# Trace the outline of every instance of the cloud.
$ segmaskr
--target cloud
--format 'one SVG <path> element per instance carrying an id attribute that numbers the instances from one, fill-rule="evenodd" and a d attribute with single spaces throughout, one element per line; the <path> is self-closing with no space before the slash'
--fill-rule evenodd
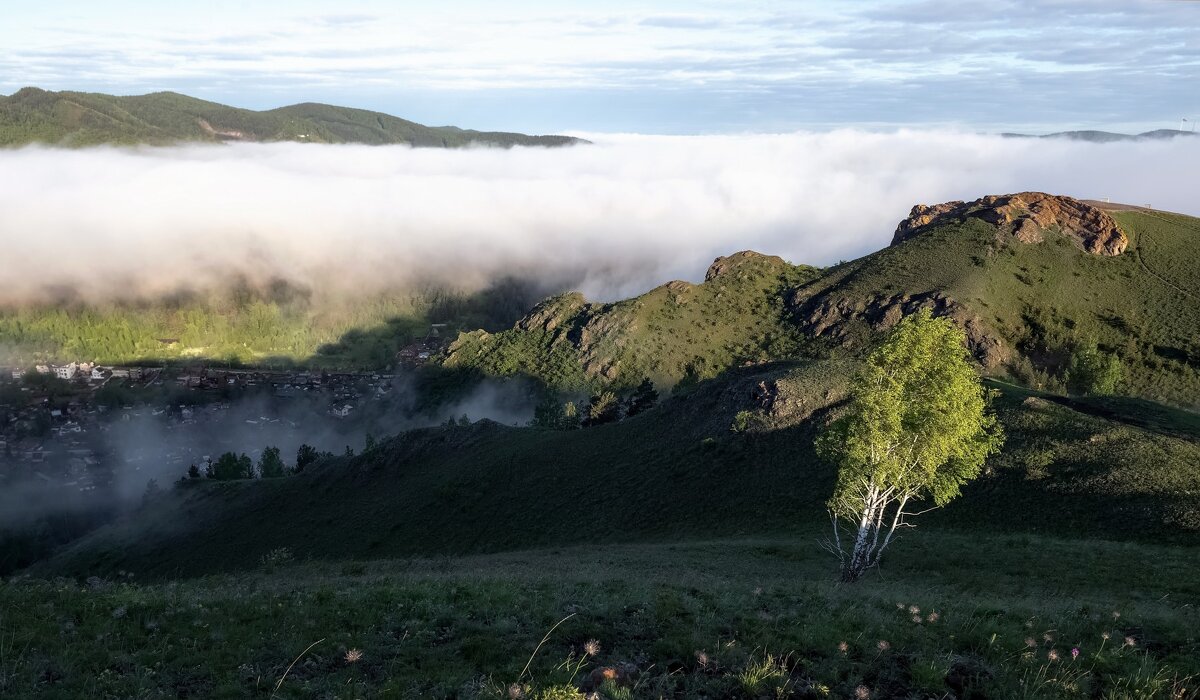
<path id="1" fill-rule="evenodd" d="M 399 9 L 380 0 L 367 0 L 344 14 L 306 13 L 301 5 L 288 14 L 264 5 L 244 7 L 232 26 L 227 15 L 184 6 L 155 12 L 86 8 L 50 16 L 44 8 L 13 10 L 0 30 L 0 92 L 35 82 L 50 88 L 132 92 L 189 87 L 207 97 L 250 107 L 322 99 L 377 106 L 421 119 L 424 104 L 452 92 L 456 109 L 429 115 L 434 121 L 492 128 L 625 128 L 620 115 L 679 94 L 713 103 L 732 91 L 751 96 L 699 115 L 674 100 L 671 111 L 685 124 L 641 122 L 638 130 L 731 131 L 750 121 L 755 130 L 852 123 L 901 125 L 957 122 L 1006 130 L 1033 126 L 1049 131 L 1097 124 L 1097 110 L 1129 94 L 1135 99 L 1103 114 L 1110 128 L 1145 127 L 1197 109 L 1195 93 L 1182 88 L 1200 72 L 1195 39 L 1200 3 L 1141 0 L 1002 0 L 992 3 L 964 3 L 947 0 L 773 3 L 763 0 L 695 6 L 663 2 L 566 8 L 527 3 L 492 4 L 456 12 L 440 6 Z M 576 121 L 565 92 L 606 93 L 607 108 Z M 495 101 L 513 101 L 530 89 L 540 98 L 519 107 L 520 120 L 497 122 Z M 972 83 L 1017 85 L 1020 89 L 981 91 L 972 101 L 960 99 L 958 89 Z M 875 106 L 882 96 L 892 106 L 882 111 Z M 1080 72 L 1088 76 L 1082 88 L 1073 81 Z"/>
<path id="2" fill-rule="evenodd" d="M 714 257 L 747 248 L 780 255 L 794 262 L 825 265 L 880 249 L 912 205 L 1031 189 L 1129 202 L 1200 215 L 1189 164 L 1200 161 L 1200 139 L 1108 144 L 1011 139 L 949 131 L 841 132 L 689 137 L 590 135 L 596 145 L 561 149 L 522 148 L 454 150 L 288 144 L 67 150 L 34 147 L 0 152 L 0 234 L 4 250 L 0 300 L 48 299 L 48 291 L 69 286 L 92 300 L 211 287 L 236 274 L 259 280 L 282 277 L 322 291 L 365 292 L 434 281 L 476 289 L 506 274 L 553 281 L 605 300 L 628 296 L 674 278 L 697 280 Z"/>

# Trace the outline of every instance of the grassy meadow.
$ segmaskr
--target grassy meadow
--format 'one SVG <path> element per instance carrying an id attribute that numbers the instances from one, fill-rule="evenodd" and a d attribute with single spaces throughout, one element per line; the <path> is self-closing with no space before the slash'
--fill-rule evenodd
<path id="1" fill-rule="evenodd" d="M 286 551 L 275 551 L 251 571 L 155 584 L 117 575 L 104 581 L 14 579 L 0 587 L 0 694 L 7 698 L 103 697 L 548 698 L 1194 698 L 1200 691 L 1200 579 L 1200 549 L 995 533 L 983 536 L 927 527 L 900 540 L 881 569 L 859 584 L 838 584 L 835 562 L 818 547 L 819 529 L 785 538 L 703 541 L 622 545 L 585 545 L 489 555 L 340 562 L 292 561 Z M 584 534 L 594 524 L 587 508 L 580 508 L 576 525 Z"/>

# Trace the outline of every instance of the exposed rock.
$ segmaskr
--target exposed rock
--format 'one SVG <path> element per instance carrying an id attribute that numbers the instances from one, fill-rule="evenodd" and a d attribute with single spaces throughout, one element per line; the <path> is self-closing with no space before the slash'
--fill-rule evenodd
<path id="1" fill-rule="evenodd" d="M 1011 351 L 1001 339 L 963 305 L 941 292 L 912 295 L 878 296 L 866 299 L 854 299 L 830 296 L 806 301 L 798 300 L 797 316 L 801 327 L 814 336 L 831 338 L 840 341 L 845 345 L 853 345 L 856 339 L 851 329 L 855 322 L 862 323 L 877 331 L 889 331 L 904 317 L 924 308 L 930 309 L 934 316 L 949 318 L 966 333 L 969 348 L 978 361 L 988 370 L 1001 365 L 1010 359 Z"/>
<path id="2" fill-rule="evenodd" d="M 1085 251 L 1094 255 L 1115 256 L 1125 251 L 1129 240 L 1108 213 L 1091 205 L 1069 197 L 1036 192 L 1024 192 L 1010 195 L 989 196 L 970 202 L 954 201 L 931 206 L 915 205 L 909 216 L 898 225 L 892 240 L 893 245 L 908 240 L 934 225 L 954 221 L 977 218 L 996 225 L 1022 243 L 1034 244 L 1044 242 L 1044 231 L 1055 230 L 1065 235 Z"/>
<path id="3" fill-rule="evenodd" d="M 582 294 L 575 292 L 570 292 L 546 299 L 538 304 L 523 318 L 517 324 L 518 328 L 527 331 L 537 329 L 552 331 L 566 319 L 571 317 L 586 305 L 586 301 Z"/>
<path id="4" fill-rule="evenodd" d="M 773 263 L 784 264 L 783 259 L 777 256 L 769 256 L 749 250 L 735 253 L 731 255 L 716 258 L 707 270 L 705 278 L 706 282 L 727 274 L 748 263 L 754 263 L 764 261 L 769 261 Z"/>

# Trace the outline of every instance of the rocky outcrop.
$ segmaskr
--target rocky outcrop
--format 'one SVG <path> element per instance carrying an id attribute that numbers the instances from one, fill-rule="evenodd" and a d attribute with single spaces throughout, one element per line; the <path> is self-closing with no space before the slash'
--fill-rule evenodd
<path id="1" fill-rule="evenodd" d="M 586 300 L 580 292 L 570 292 L 552 297 L 539 303 L 524 317 L 517 323 L 517 327 L 523 331 L 540 330 L 549 332 L 554 330 L 568 320 L 572 318 L 587 306 Z"/>
<path id="2" fill-rule="evenodd" d="M 1034 244 L 1043 242 L 1045 231 L 1056 231 L 1066 236 L 1090 255 L 1119 256 L 1128 246 L 1128 239 L 1108 212 L 1073 198 L 1037 192 L 1025 192 L 1015 194 L 987 196 L 972 202 L 954 201 L 930 206 L 914 205 L 909 216 L 898 225 L 892 240 L 893 245 L 910 239 L 935 225 L 975 218 L 991 223 L 1021 243 Z"/>
<path id="3" fill-rule="evenodd" d="M 950 318 L 966 335 L 969 349 L 984 368 L 991 369 L 1006 363 L 1011 357 L 1011 351 L 996 333 L 992 332 L 980 318 L 958 302 L 940 291 L 913 295 L 876 296 L 864 299 L 828 296 L 803 302 L 797 307 L 797 318 L 802 328 L 815 337 L 830 338 L 850 347 L 856 343 L 854 328 L 864 325 L 875 331 L 888 331 L 904 317 L 926 307 L 936 316 Z"/>
<path id="4" fill-rule="evenodd" d="M 777 256 L 769 256 L 753 251 L 747 250 L 716 258 L 707 271 L 705 277 L 706 282 L 729 274 L 746 265 L 767 262 L 780 265 L 786 265 L 785 261 Z"/>

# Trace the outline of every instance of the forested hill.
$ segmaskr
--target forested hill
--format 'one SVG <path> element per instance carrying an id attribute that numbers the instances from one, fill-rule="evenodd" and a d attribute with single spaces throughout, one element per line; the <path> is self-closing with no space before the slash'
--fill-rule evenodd
<path id="1" fill-rule="evenodd" d="M 462 147 L 474 144 L 505 147 L 518 146 L 563 146 L 586 142 L 569 136 L 534 136 L 516 133 L 475 131 L 451 126 L 430 127 L 382 113 L 315 103 L 305 103 L 264 111 L 240 109 L 171 92 L 129 96 L 64 91 L 56 93 L 28 86 L 9 96 L 0 96 L 0 147 L 42 143 L 69 146 L 153 144 L 160 145 L 182 142 L 289 142 L 381 144 L 405 144 L 418 147 Z"/>

